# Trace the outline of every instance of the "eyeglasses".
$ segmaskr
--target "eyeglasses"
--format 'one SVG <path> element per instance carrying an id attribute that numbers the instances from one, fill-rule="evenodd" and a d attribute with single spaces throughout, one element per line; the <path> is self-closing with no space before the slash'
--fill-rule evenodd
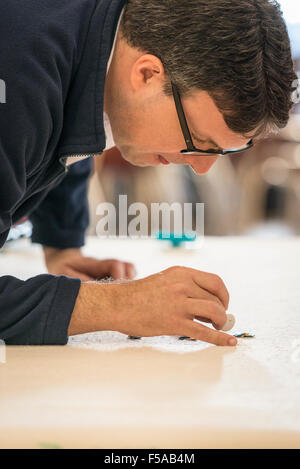
<path id="1" fill-rule="evenodd" d="M 179 120 L 187 148 L 181 151 L 180 153 L 185 154 L 191 154 L 198 153 L 208 155 L 224 155 L 243 152 L 254 146 L 253 139 L 245 146 L 238 149 L 224 150 L 221 149 L 217 150 L 202 150 L 195 147 L 192 138 L 187 122 L 184 112 L 179 92 L 175 84 L 171 82 L 173 94 L 174 99 Z"/>

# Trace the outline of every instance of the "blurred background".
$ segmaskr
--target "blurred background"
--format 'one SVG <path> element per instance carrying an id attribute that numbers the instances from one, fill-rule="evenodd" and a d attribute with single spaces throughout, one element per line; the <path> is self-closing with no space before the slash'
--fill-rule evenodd
<path id="1" fill-rule="evenodd" d="M 151 202 L 205 202 L 205 234 L 217 236 L 226 235 L 266 236 L 271 237 L 300 235 L 300 105 L 293 110 L 288 127 L 272 138 L 265 140 L 249 151 L 237 157 L 221 157 L 206 176 L 196 176 L 190 168 L 173 165 L 168 167 L 146 168 L 136 168 L 125 162 L 117 150 L 113 149 L 96 160 L 95 173 L 90 182 L 90 194 L 91 220 L 90 233 L 95 235 L 95 227 L 98 220 L 96 214 L 96 205 L 103 200 L 118 205 L 118 194 L 128 194 L 128 204 L 137 201 L 150 205 Z M 300 0 L 280 0 L 288 27 L 292 45 L 295 68 L 300 77 Z"/>
<path id="2" fill-rule="evenodd" d="M 205 204 L 205 235 L 226 236 L 229 235 L 271 237 L 300 235 L 300 105 L 293 110 L 288 127 L 274 137 L 261 142 L 253 149 L 237 157 L 221 157 L 209 173 L 204 176 L 196 176 L 190 168 L 173 165 L 168 167 L 146 168 L 137 168 L 124 161 L 117 149 L 113 149 L 96 158 L 94 172 L 90 180 L 89 191 L 90 215 L 91 220 L 89 234 L 96 234 L 96 225 L 100 218 L 96 214 L 96 206 L 102 202 L 112 202 L 118 207 L 118 194 L 128 194 L 128 205 L 134 202 L 143 202 L 149 206 L 153 202 L 201 202 Z M 296 71 L 300 77 L 300 0 L 280 0 L 289 31 Z M 11 239 L 30 235 L 30 223 L 12 228 L 10 235 Z"/>

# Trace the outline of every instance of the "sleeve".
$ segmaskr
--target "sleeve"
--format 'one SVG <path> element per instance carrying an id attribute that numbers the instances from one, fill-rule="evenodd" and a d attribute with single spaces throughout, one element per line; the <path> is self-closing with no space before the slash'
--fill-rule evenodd
<path id="1" fill-rule="evenodd" d="M 0 5 L 0 76 L 3 96 L 0 108 L 0 248 L 6 239 L 12 220 L 12 212 L 23 203 L 27 192 L 34 191 L 35 176 L 49 163 L 58 144 L 63 126 L 64 105 L 81 52 L 83 41 L 81 24 L 87 16 L 78 14 L 87 6 L 81 0 L 70 2 L 66 0 L 45 0 L 20 2 L 20 0 L 1 0 Z M 0 277 L 0 337 L 8 344 L 26 344 L 35 345 L 66 344 L 68 326 L 81 283 L 80 279 L 42 274 L 24 281 L 8 275 Z M 62 184 L 49 193 L 34 214 L 35 236 L 37 241 L 59 246 L 81 244 L 88 216 L 85 194 L 89 162 L 82 165 L 77 164 L 68 173 Z"/>
<path id="2" fill-rule="evenodd" d="M 1 306 L 0 315 L 0 338 L 8 345 L 66 345 L 68 338 L 67 332 L 71 316 L 81 283 L 80 279 L 70 278 L 63 276 L 54 276 L 47 274 L 42 274 L 24 281 L 11 276 L 6 276 L 0 277 L 0 302 Z"/>
<path id="3" fill-rule="evenodd" d="M 93 167 L 93 158 L 90 157 L 74 164 L 70 166 L 66 176 L 59 185 L 53 188 L 34 212 L 29 216 L 33 226 L 32 241 L 43 245 L 62 249 L 71 248 L 78 248 L 84 245 L 85 232 L 89 224 L 89 211 L 87 195 L 88 185 L 88 180 Z"/>

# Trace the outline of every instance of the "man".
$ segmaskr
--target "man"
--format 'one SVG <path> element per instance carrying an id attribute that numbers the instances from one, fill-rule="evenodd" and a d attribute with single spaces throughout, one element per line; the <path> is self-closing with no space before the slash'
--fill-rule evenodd
<path id="1" fill-rule="evenodd" d="M 134 266 L 113 260 L 99 261 L 84 257 L 80 251 L 88 221 L 86 190 L 93 157 L 115 144 L 125 159 L 137 166 L 177 164 L 190 165 L 198 175 L 206 173 L 225 149 L 244 150 L 268 131 L 284 127 L 288 120 L 295 77 L 287 32 L 277 2 L 267 0 L 85 0 L 2 0 L 0 8 L 0 30 L 1 42 L 0 77 L 5 86 L 5 98 L 0 105 L 0 238 L 2 247 L 12 224 L 27 215 L 33 223 L 33 241 L 43 244 L 49 274 L 39 275 L 25 281 L 9 276 L 0 278 L 0 337 L 8 344 L 65 344 L 69 335 L 101 330 L 114 330 L 133 335 L 186 335 L 218 345 L 235 345 L 237 339 L 220 331 L 225 324 L 229 298 L 228 292 L 222 280 L 216 275 L 182 267 L 176 267 L 138 281 L 104 284 L 88 281 L 110 275 L 115 278 L 134 278 Z M 214 329 L 195 322 L 195 317 L 213 325 Z M 115 142 L 109 143 L 110 128 Z"/>

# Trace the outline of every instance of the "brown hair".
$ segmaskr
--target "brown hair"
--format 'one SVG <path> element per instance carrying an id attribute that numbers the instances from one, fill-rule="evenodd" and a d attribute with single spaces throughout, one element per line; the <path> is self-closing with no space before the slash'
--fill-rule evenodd
<path id="1" fill-rule="evenodd" d="M 286 126 L 292 104 L 292 93 L 295 89 L 297 76 L 293 67 L 289 37 L 279 4 L 273 0 L 128 0 L 121 23 L 121 32 L 129 45 L 158 57 L 164 65 L 168 78 L 164 90 L 167 95 L 171 95 L 170 79 L 174 82 L 183 96 L 197 90 L 207 91 L 222 113 L 229 128 L 238 134 L 248 134 L 255 131 L 256 136 L 267 130 L 279 129 Z"/>

